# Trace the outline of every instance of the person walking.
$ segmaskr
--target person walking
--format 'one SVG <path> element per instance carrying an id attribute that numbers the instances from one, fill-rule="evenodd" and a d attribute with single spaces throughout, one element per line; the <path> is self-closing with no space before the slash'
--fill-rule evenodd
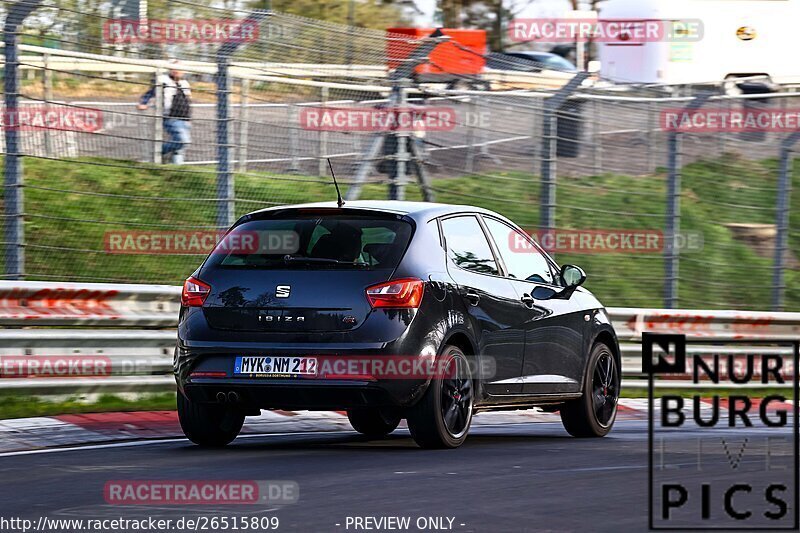
<path id="1" fill-rule="evenodd" d="M 156 87 L 160 85 L 163 91 L 163 103 L 164 111 L 163 124 L 167 137 L 162 147 L 162 162 L 180 165 L 184 163 L 186 146 L 191 142 L 191 90 L 188 81 L 184 79 L 184 74 L 177 61 L 172 60 L 168 73 L 157 76 L 153 86 L 141 97 L 138 110 L 147 110 L 149 102 L 156 96 Z"/>

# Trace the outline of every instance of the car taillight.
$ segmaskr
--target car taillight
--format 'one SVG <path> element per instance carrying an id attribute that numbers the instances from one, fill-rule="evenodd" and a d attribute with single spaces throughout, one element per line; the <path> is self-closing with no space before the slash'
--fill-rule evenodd
<path id="1" fill-rule="evenodd" d="M 424 290 L 423 280 L 410 278 L 406 279 L 393 280 L 366 288 L 366 294 L 372 308 L 418 308 L 422 298 Z"/>
<path id="2" fill-rule="evenodd" d="M 210 292 L 211 286 L 193 277 L 189 277 L 184 283 L 181 298 L 181 302 L 183 306 L 194 307 L 198 307 L 202 306 L 206 298 Z"/>
<path id="3" fill-rule="evenodd" d="M 198 371 L 190 373 L 189 378 L 222 378 L 227 377 L 227 373 L 220 371 Z"/>

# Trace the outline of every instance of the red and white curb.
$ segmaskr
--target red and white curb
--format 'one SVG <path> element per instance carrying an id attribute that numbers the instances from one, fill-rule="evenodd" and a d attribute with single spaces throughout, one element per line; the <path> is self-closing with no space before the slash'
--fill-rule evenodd
<path id="1" fill-rule="evenodd" d="M 56 447 L 134 440 L 181 437 L 182 433 L 175 411 L 145 411 L 63 415 L 57 416 L 0 420 L 0 453 Z M 247 418 L 242 432 L 246 434 L 345 431 L 353 430 L 345 413 L 338 411 L 262 411 L 261 415 Z M 547 422 L 560 422 L 559 414 L 542 412 L 538 410 L 525 410 L 484 413 L 477 414 L 472 421 L 474 427 Z M 621 399 L 619 405 L 618 420 L 647 420 L 648 399 Z M 710 400 L 702 400 L 701 413 L 711 409 Z M 690 399 L 683 408 L 687 412 L 692 408 Z M 758 408 L 758 400 L 753 400 L 752 410 Z M 726 402 L 721 402 L 721 411 L 727 408 Z M 771 404 L 771 408 L 776 409 L 782 406 Z M 791 402 L 786 402 L 786 408 L 791 408 Z"/>

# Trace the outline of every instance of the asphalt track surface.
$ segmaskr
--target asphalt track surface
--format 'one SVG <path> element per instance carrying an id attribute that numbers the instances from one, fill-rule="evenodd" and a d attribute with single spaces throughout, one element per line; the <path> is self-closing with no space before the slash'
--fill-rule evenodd
<path id="1" fill-rule="evenodd" d="M 602 439 L 577 439 L 569 437 L 558 423 L 537 423 L 476 427 L 461 449 L 428 451 L 417 448 L 406 430 L 399 430 L 383 441 L 369 441 L 354 432 L 305 433 L 245 436 L 223 450 L 203 450 L 182 439 L 175 439 L 0 455 L 0 498 L 3 517 L 51 518 L 177 518 L 183 516 L 277 516 L 281 522 L 278 531 L 365 531 L 347 525 L 347 517 L 409 516 L 412 524 L 408 531 L 418 531 L 414 522 L 421 517 L 453 517 L 453 531 L 646 531 L 648 526 L 648 442 L 646 421 L 619 421 L 610 435 Z M 102 492 L 107 481 L 123 479 L 198 480 L 295 480 L 300 486 L 299 502 L 283 506 L 179 506 L 175 505 L 131 506 L 109 505 Z M 761 468 L 758 454 L 743 453 L 739 469 L 716 470 L 709 466 L 722 452 L 710 448 L 702 452 L 712 459 L 703 469 L 686 468 L 678 474 L 687 482 L 711 479 L 725 483 L 742 478 L 757 483 L 776 473 Z M 667 437 L 668 448 L 689 465 L 694 460 L 697 431 L 688 429 Z M 755 443 L 764 433 L 763 428 L 723 430 L 739 443 L 745 436 Z M 783 433 L 791 441 L 791 430 Z"/>

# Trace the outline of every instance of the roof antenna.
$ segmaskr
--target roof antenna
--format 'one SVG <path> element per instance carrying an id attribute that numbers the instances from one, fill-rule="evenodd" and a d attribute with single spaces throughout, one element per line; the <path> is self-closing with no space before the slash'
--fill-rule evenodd
<path id="1" fill-rule="evenodd" d="M 341 195 L 339 188 L 332 165 L 330 158 L 327 159 L 333 180 L 336 189 L 337 195 L 337 204 L 340 209 L 345 203 Z"/>

